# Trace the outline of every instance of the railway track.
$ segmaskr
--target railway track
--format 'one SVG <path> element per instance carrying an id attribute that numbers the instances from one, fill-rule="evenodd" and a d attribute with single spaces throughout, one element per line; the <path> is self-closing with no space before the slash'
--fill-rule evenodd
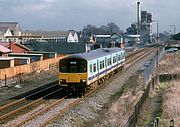
<path id="1" fill-rule="evenodd" d="M 55 120 L 56 118 L 61 116 L 62 114 L 73 106 L 76 105 L 85 98 L 86 98 L 96 92 L 103 88 L 108 84 L 104 82 L 100 85 L 99 86 L 97 89 L 93 90 L 84 96 L 83 96 L 80 98 L 69 98 L 67 97 L 71 96 L 71 92 L 69 95 L 66 95 L 60 99 L 58 99 L 46 107 L 27 117 L 22 120 L 19 120 L 19 122 L 16 121 L 14 124 L 13 122 L 9 125 L 13 126 L 12 125 L 16 127 L 27 126 L 34 126 L 43 127 Z M 126 65 L 123 71 L 124 72 L 131 66 L 133 66 L 133 64 L 138 62 L 138 61 L 151 53 L 156 49 L 151 48 L 149 49 L 144 49 L 140 51 L 135 52 L 134 55 L 129 55 L 126 59 Z M 34 105 L 37 103 L 35 102 L 39 103 L 44 100 L 44 96 L 40 98 L 35 100 L 33 104 L 33 102 L 29 103 L 29 105 Z M 52 91 L 55 93 L 59 91 L 59 90 L 55 91 Z M 41 119 L 41 121 L 35 120 L 37 119 Z M 45 97 L 49 96 L 49 94 L 47 95 L 45 95 Z M 53 112 L 53 107 L 55 110 L 55 112 Z M 48 117 L 44 117 L 48 115 L 50 117 L 46 118 Z M 11 103 L 8 105 L 12 105 Z M 24 106 L 28 107 L 27 105 Z M 20 111 L 24 110 L 22 109 L 23 110 L 18 110 Z M 5 115 L 9 116 L 6 114 L 5 114 Z M 18 101 L 20 101 L 19 99 Z M 1 106 L 0 108 L 2 108 Z M 1 122 L 1 118 L 0 120 Z"/>
<path id="2" fill-rule="evenodd" d="M 133 54 L 133 53 L 127 56 L 125 62 L 125 66 L 127 66 L 126 69 L 129 65 L 130 67 L 131 62 L 133 64 L 134 62 L 135 64 L 137 60 L 138 61 L 149 54 L 154 50 L 154 51 L 157 49 L 153 48 L 148 48 L 150 49 L 143 48 L 145 49 L 140 49 L 142 50 L 138 51 Z"/>
<path id="3" fill-rule="evenodd" d="M 51 96 L 56 93 L 61 89 L 59 89 L 60 87 L 56 84 L 58 83 L 52 83 L 52 86 L 49 87 L 36 92 L 31 94 L 31 95 L 26 96 L 18 100 L 11 102 L 7 103 L 4 105 L 0 107 L 0 124 L 6 123 L 7 121 L 12 120 L 12 119 L 20 114 L 22 114 L 22 112 L 28 111 L 35 107 L 39 104 L 44 102 L 47 97 Z"/>

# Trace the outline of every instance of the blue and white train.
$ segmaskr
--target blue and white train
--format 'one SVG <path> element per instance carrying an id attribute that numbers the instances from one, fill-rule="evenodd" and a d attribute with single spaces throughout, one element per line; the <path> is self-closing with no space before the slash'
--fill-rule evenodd
<path id="1" fill-rule="evenodd" d="M 118 70 L 123 68 L 125 61 L 125 52 L 123 49 L 115 47 L 116 48 L 99 49 L 84 53 L 74 54 L 60 60 L 59 63 L 59 76 L 58 74 L 59 80 L 59 84 L 68 88 L 72 88 L 82 93 L 86 92 L 88 88 L 93 88 L 97 86 L 98 84 L 103 82 L 107 79 L 115 72 Z"/>

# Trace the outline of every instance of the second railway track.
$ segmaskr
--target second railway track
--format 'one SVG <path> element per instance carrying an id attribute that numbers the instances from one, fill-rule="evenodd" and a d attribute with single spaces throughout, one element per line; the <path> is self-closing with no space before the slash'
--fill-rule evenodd
<path id="1" fill-rule="evenodd" d="M 49 87 L 44 89 L 31 94 L 31 95 L 26 96 L 20 99 L 6 104 L 0 107 L 0 122 L 1 124 L 5 123 L 10 120 L 14 119 L 14 117 L 18 117 L 17 116 L 26 112 L 32 109 L 38 105 L 39 104 L 44 102 L 47 97 L 51 96 L 56 93 L 60 91 L 60 87 L 56 84 L 58 83 L 53 83 L 52 86 Z"/>

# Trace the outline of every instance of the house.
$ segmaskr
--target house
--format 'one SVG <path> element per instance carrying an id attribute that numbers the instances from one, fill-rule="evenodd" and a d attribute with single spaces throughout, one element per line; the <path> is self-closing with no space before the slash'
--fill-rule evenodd
<path id="1" fill-rule="evenodd" d="M 23 45 L 18 43 L 12 42 L 0 42 L 0 45 L 6 47 L 4 48 L 8 48 L 12 53 L 28 53 L 26 52 L 30 51 L 30 49 Z"/>
<path id="2" fill-rule="evenodd" d="M 12 36 L 21 36 L 22 31 L 21 30 L 20 26 L 19 26 L 18 22 L 0 22 L 0 27 L 5 27 L 9 28 L 10 32 L 11 32 Z"/>
<path id="3" fill-rule="evenodd" d="M 10 67 L 14 67 L 14 59 L 13 58 L 5 57 L 0 57 L 0 69 L 2 69 Z"/>
<path id="4" fill-rule="evenodd" d="M 140 35 L 124 35 L 125 41 L 125 47 L 132 47 L 137 45 L 140 41 Z"/>
<path id="5" fill-rule="evenodd" d="M 0 22 L 0 40 L 9 42 L 10 41 L 16 41 L 16 42 L 18 41 L 18 37 L 21 36 L 22 31 L 21 30 L 20 26 L 19 26 L 18 22 Z M 16 37 L 16 38 L 13 37 L 17 36 Z"/>
<path id="6" fill-rule="evenodd" d="M 12 36 L 12 34 L 9 28 L 7 27 L 0 27 L 0 40 L 2 41 L 6 41 L 6 37 L 8 36 Z"/>
<path id="7" fill-rule="evenodd" d="M 0 46 L 0 56 L 7 56 L 7 54 L 11 52 L 11 50 L 1 45 Z"/>
<path id="8" fill-rule="evenodd" d="M 72 30 L 68 31 L 25 31 L 23 32 L 23 36 L 29 36 L 29 38 L 32 36 L 38 36 L 42 38 L 38 41 L 53 42 L 58 42 L 56 43 L 61 42 L 78 42 L 78 35 L 76 31 Z M 30 39 L 33 40 L 33 39 L 34 38 Z"/>
<path id="9" fill-rule="evenodd" d="M 121 47 L 120 44 L 123 43 L 123 37 L 120 35 L 115 33 L 111 35 L 95 35 L 95 39 L 92 40 L 95 41 L 96 44 L 101 44 L 103 48 L 117 47 Z M 91 39 L 90 42 L 92 41 Z"/>
<path id="10" fill-rule="evenodd" d="M 78 42 L 78 36 L 77 32 L 73 31 L 75 30 L 70 30 L 67 36 L 67 42 Z"/>

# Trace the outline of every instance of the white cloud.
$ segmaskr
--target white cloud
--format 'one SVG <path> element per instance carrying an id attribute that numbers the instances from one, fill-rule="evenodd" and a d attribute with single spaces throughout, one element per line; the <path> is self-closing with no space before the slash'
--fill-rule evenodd
<path id="1" fill-rule="evenodd" d="M 179 16 L 180 14 L 180 10 L 179 6 L 180 4 L 180 0 L 168 0 L 164 1 L 156 0 L 0 0 L 0 10 L 1 20 L 17 19 L 18 20 L 25 24 L 28 22 L 32 24 L 36 24 L 37 27 L 42 25 L 42 18 L 44 24 L 51 22 L 53 23 L 48 27 L 57 27 L 56 25 L 60 23 L 61 26 L 65 28 L 68 26 L 72 26 L 75 28 L 83 28 L 84 25 L 89 24 L 99 25 L 104 24 L 110 21 L 115 22 L 121 26 L 123 26 L 123 29 L 127 28 L 131 23 L 136 21 L 136 15 L 137 1 L 140 1 L 140 5 L 142 10 L 146 10 L 153 14 L 153 18 L 159 20 L 160 28 L 165 28 L 172 23 L 180 26 L 178 21 L 180 20 Z M 178 27 L 177 25 L 177 31 Z M 49 26 L 44 26 L 47 27 Z"/>
<path id="2" fill-rule="evenodd" d="M 42 0 L 42 2 L 53 3 L 59 1 L 57 0 Z"/>

